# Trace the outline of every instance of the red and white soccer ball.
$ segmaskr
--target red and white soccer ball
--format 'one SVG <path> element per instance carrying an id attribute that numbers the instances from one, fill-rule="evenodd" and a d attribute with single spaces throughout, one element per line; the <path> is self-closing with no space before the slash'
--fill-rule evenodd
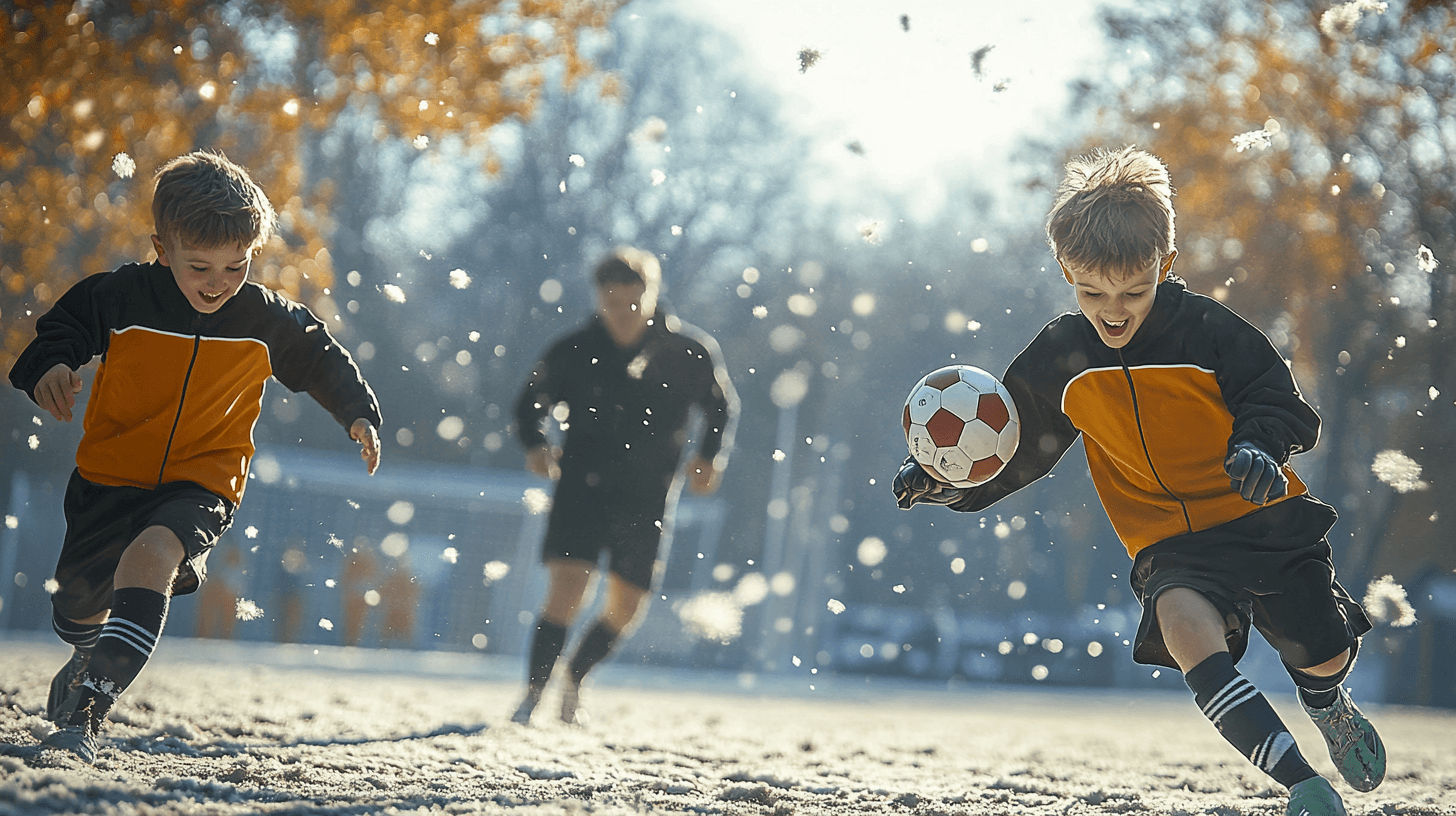
<path id="1" fill-rule="evenodd" d="M 922 378 L 911 391 L 903 410 L 903 424 L 910 455 L 933 476 L 956 487 L 973 487 L 987 482 L 1001 472 L 1016 450 L 1019 439 L 1019 422 L 1016 408 L 1005 386 L 993 375 L 975 366 L 953 365 L 936 370 Z"/>

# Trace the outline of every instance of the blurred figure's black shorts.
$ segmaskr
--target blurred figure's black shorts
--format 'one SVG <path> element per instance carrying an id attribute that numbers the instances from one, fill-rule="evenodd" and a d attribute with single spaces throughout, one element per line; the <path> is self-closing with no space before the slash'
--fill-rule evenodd
<path id="1" fill-rule="evenodd" d="M 679 487 L 676 481 L 665 490 L 661 488 L 640 489 L 640 485 L 626 486 L 587 485 L 584 481 L 564 475 L 557 486 L 542 548 L 542 560 L 573 559 L 597 563 L 604 552 L 608 554 L 608 570 L 627 582 L 645 590 L 650 590 L 670 547 L 672 523 Z"/>
<path id="2" fill-rule="evenodd" d="M 63 506 L 67 529 L 54 576 L 59 586 L 52 598 L 53 607 L 63 616 L 74 621 L 89 618 L 109 608 L 115 573 L 122 553 L 143 530 L 157 525 L 171 530 L 183 544 L 187 555 L 172 586 L 173 596 L 195 592 L 206 577 L 206 557 L 232 522 L 235 505 L 192 482 L 167 483 L 156 489 L 102 485 L 88 481 L 73 471 L 64 499 Z"/>
<path id="3" fill-rule="evenodd" d="M 1174 587 L 1188 587 L 1207 597 L 1227 619 L 1238 619 L 1227 635 L 1229 649 L 1236 663 L 1245 652 L 1251 624 L 1275 648 L 1285 663 L 1299 669 L 1317 666 L 1338 656 L 1372 627 L 1362 608 L 1336 579 L 1326 535 L 1337 518 L 1333 508 L 1307 495 L 1291 498 L 1210 529 L 1166 539 L 1137 552 L 1130 580 L 1143 610 L 1133 654 L 1135 662 L 1179 669 L 1166 647 L 1156 617 L 1156 599 L 1162 592 Z"/>

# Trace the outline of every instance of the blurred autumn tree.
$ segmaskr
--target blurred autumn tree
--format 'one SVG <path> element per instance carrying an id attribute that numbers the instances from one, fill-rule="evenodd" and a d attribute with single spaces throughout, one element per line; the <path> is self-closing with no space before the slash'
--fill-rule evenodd
<path id="1" fill-rule="evenodd" d="M 1379 450 L 1400 449 L 1426 468 L 1425 479 L 1450 484 L 1456 421 L 1451 399 L 1456 393 L 1456 304 L 1449 271 L 1456 260 L 1456 220 L 1451 205 L 1456 182 L 1456 137 L 1448 126 L 1456 115 L 1456 21 L 1448 4 L 1425 1 L 1383 4 L 1291 0 L 1249 5 L 1181 0 L 1167 4 L 1123 8 L 1105 17 L 1109 33 L 1130 56 L 1123 84 L 1109 100 L 1094 144 L 1139 142 L 1168 161 L 1177 191 L 1181 272 L 1195 289 L 1223 300 L 1265 330 L 1291 361 L 1301 385 L 1321 410 L 1324 422 L 1314 489 L 1344 512 L 1337 552 L 1352 587 L 1374 570 L 1410 573 L 1433 563 L 1456 566 L 1450 547 L 1451 519 L 1418 507 L 1433 503 L 1435 491 L 1401 494 L 1375 480 L 1371 464 Z M 1409 518 L 1398 534 L 1389 529 L 1403 505 Z"/>
<path id="2" fill-rule="evenodd" d="M 586 35 L 604 29 L 619 3 L 566 0 L 464 0 L 441 4 L 423 0 L 286 0 L 270 3 L 169 0 L 110 4 L 0 4 L 0 41 L 4 47 L 0 90 L 0 270 L 0 318 L 5 328 L 0 367 L 7 370 L 32 334 L 33 319 L 80 277 L 148 257 L 152 171 L 177 154 L 200 148 L 220 149 L 249 168 L 279 211 L 281 232 L 255 267 L 255 278 L 310 304 L 334 281 L 329 247 L 336 228 L 335 209 L 353 204 L 308 155 L 344 114 L 372 117 L 375 141 L 411 143 L 419 155 L 446 139 L 481 145 L 489 128 L 511 117 L 528 115 L 550 76 L 571 83 L 592 71 L 579 49 Z"/>

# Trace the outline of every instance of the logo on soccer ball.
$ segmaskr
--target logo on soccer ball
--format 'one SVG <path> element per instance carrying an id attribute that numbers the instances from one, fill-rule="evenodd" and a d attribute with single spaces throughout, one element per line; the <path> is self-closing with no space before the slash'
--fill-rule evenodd
<path id="1" fill-rule="evenodd" d="M 1015 452 L 1019 438 L 1019 422 L 1015 406 L 1005 387 L 994 375 L 974 366 L 956 365 L 939 369 L 927 375 L 912 389 L 903 409 L 903 424 L 910 455 L 933 476 L 958 487 L 970 487 L 985 483 L 1000 473 Z"/>

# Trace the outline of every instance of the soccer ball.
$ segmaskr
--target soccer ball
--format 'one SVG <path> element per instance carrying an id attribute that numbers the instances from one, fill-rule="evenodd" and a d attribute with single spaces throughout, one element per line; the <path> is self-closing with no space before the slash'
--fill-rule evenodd
<path id="1" fill-rule="evenodd" d="M 973 487 L 987 482 L 1001 472 L 1016 450 L 1019 439 L 1019 421 L 1016 408 L 1005 386 L 994 375 L 974 366 L 954 365 L 939 369 L 925 376 L 912 389 L 903 409 L 903 426 L 911 456 L 933 476 L 956 487 Z"/>

